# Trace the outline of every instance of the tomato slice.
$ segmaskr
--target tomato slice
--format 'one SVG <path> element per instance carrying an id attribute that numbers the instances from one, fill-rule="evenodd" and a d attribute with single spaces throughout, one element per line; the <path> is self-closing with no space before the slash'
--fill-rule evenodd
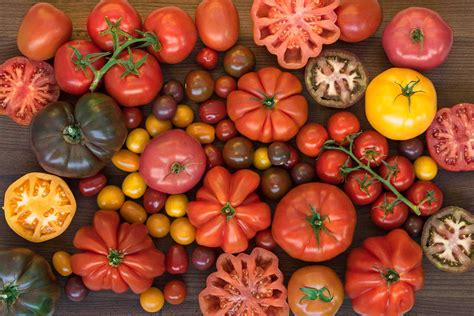
<path id="1" fill-rule="evenodd" d="M 55 79 L 53 67 L 47 63 L 40 61 L 33 61 L 23 57 L 15 57 L 9 59 L 0 66 L 0 115 L 7 115 L 15 122 L 22 125 L 29 125 L 34 115 L 47 105 L 58 100 L 60 91 Z"/>

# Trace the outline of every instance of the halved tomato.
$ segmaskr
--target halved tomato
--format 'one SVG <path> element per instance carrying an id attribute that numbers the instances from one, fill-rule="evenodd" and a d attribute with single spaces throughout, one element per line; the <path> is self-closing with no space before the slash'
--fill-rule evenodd
<path id="1" fill-rule="evenodd" d="M 73 194 L 67 184 L 60 178 L 56 176 L 44 173 L 28 173 L 15 181 L 8 188 L 5 194 L 4 203 L 4 210 L 7 223 L 18 235 L 32 242 L 43 242 L 56 237 L 63 233 L 69 226 L 76 212 L 76 202 Z"/>

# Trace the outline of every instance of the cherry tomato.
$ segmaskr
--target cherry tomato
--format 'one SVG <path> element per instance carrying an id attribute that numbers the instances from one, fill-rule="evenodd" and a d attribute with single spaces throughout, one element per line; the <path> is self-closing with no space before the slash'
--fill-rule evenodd
<path id="1" fill-rule="evenodd" d="M 412 139 L 407 140 L 399 142 L 398 152 L 402 155 L 413 161 L 422 155 L 424 150 L 424 146 L 422 141 L 418 138 L 414 138 Z"/>
<path id="2" fill-rule="evenodd" d="M 154 287 L 150 287 L 149 289 L 144 292 L 140 294 L 140 304 L 141 306 L 146 312 L 153 313 L 160 311 L 163 308 L 164 304 L 164 298 L 163 294 L 159 289 Z"/>
<path id="3" fill-rule="evenodd" d="M 118 210 L 123 204 L 125 200 L 124 194 L 120 188 L 114 185 L 108 185 L 102 189 L 99 193 L 97 197 L 97 202 L 99 209 L 104 210 Z"/>
<path id="4" fill-rule="evenodd" d="M 214 249 L 202 246 L 197 246 L 197 247 L 193 249 L 191 261 L 195 269 L 201 271 L 207 270 L 214 266 L 214 264 L 216 259 L 216 255 Z"/>
<path id="5" fill-rule="evenodd" d="M 234 123 L 229 119 L 224 119 L 217 124 L 216 129 L 216 135 L 219 140 L 225 142 L 237 136 L 238 134 L 237 130 Z"/>
<path id="6" fill-rule="evenodd" d="M 414 168 L 411 162 L 406 158 L 402 156 L 391 156 L 387 158 L 384 164 L 382 164 L 379 170 L 379 175 L 385 179 L 390 179 L 390 183 L 399 191 L 402 192 L 408 189 L 414 183 L 415 177 L 415 173 Z M 383 186 L 388 189 L 385 185 Z"/>
<path id="7" fill-rule="evenodd" d="M 313 181 L 313 180 L 315 176 L 315 168 L 310 164 L 305 162 L 301 162 L 297 164 L 291 169 L 291 177 L 295 185 L 301 185 L 299 184 L 307 183 Z"/>
<path id="8" fill-rule="evenodd" d="M 350 112 L 341 111 L 332 115 L 329 119 L 327 123 L 327 127 L 330 139 L 334 140 L 337 144 L 347 144 L 347 137 L 352 134 L 359 132 L 360 128 L 360 123 L 358 119 L 355 115 Z"/>
<path id="9" fill-rule="evenodd" d="M 321 154 L 316 162 L 316 172 L 320 180 L 324 182 L 337 185 L 344 182 L 344 176 L 341 172 L 341 169 L 343 166 L 348 167 L 352 167 L 352 161 L 348 155 L 338 150 L 326 150 Z"/>
<path id="10" fill-rule="evenodd" d="M 191 136 L 197 140 L 202 144 L 209 144 L 214 142 L 215 138 L 215 129 L 212 125 L 204 123 L 198 122 L 191 124 L 187 126 L 186 131 L 187 134 Z"/>
<path id="11" fill-rule="evenodd" d="M 268 156 L 273 166 L 281 166 L 283 165 L 289 160 L 290 156 L 290 150 L 287 144 L 282 142 L 273 142 L 268 148 Z"/>
<path id="12" fill-rule="evenodd" d="M 144 194 L 143 199 L 143 205 L 146 211 L 151 214 L 156 213 L 157 213 L 164 207 L 167 197 L 167 195 L 151 188 L 147 188 Z"/>
<path id="13" fill-rule="evenodd" d="M 276 243 L 272 235 L 271 229 L 267 229 L 260 231 L 256 234 L 255 241 L 257 247 L 260 247 L 271 251 L 272 250 L 276 247 Z"/>
<path id="14" fill-rule="evenodd" d="M 441 190 L 433 182 L 427 181 L 420 180 L 420 181 L 415 182 L 407 192 L 406 195 L 409 200 L 416 205 L 419 205 L 419 209 L 422 216 L 426 216 L 431 215 L 437 212 L 441 209 L 443 202 L 443 194 Z"/>
<path id="15" fill-rule="evenodd" d="M 173 244 L 175 245 L 171 245 L 167 252 L 165 257 L 166 259 L 166 271 L 171 274 L 185 274 L 188 270 L 189 260 L 188 255 L 186 250 L 183 245 L 177 244 Z"/>
<path id="16" fill-rule="evenodd" d="M 122 112 L 125 119 L 125 123 L 127 128 L 130 129 L 134 129 L 140 126 L 143 120 L 143 114 L 141 110 L 141 109 L 134 107 L 124 107 L 123 109 L 122 107 Z"/>
<path id="17" fill-rule="evenodd" d="M 170 233 L 173 240 L 177 243 L 182 245 L 186 245 L 190 244 L 194 242 L 196 233 L 194 228 L 186 217 L 181 217 L 174 220 L 171 224 L 170 229 Z"/>
<path id="18" fill-rule="evenodd" d="M 214 50 L 207 47 L 205 47 L 200 50 L 196 56 L 196 62 L 202 67 L 207 70 L 211 70 L 215 68 L 217 66 L 218 60 L 218 53 Z"/>
<path id="19" fill-rule="evenodd" d="M 123 205 L 121 206 L 120 211 L 120 215 L 124 218 L 126 222 L 131 223 L 143 223 L 145 222 L 147 218 L 147 214 L 144 208 L 139 204 L 133 201 L 125 201 Z"/>
<path id="20" fill-rule="evenodd" d="M 379 166 L 387 157 L 388 153 L 388 142 L 386 138 L 379 133 L 373 130 L 369 130 L 364 132 L 357 137 L 354 142 L 354 148 L 353 150 L 355 155 L 362 163 L 366 164 L 370 162 L 371 167 Z"/>
<path id="21" fill-rule="evenodd" d="M 117 167 L 120 170 L 127 172 L 134 172 L 138 171 L 139 167 L 139 156 L 136 154 L 128 150 L 124 149 L 122 149 L 115 153 L 112 157 L 112 162 L 116 168 Z"/>
<path id="22" fill-rule="evenodd" d="M 145 147 L 150 140 L 150 136 L 146 130 L 142 128 L 136 128 L 129 133 L 127 138 L 126 141 L 126 146 L 128 150 L 134 153 L 138 154 L 142 153 Z"/>
<path id="23" fill-rule="evenodd" d="M 66 295 L 69 300 L 75 302 L 79 302 L 83 300 L 88 296 L 89 290 L 84 284 L 81 277 L 77 276 L 71 276 L 67 281 L 65 287 L 65 293 Z"/>
<path id="24" fill-rule="evenodd" d="M 242 137 L 235 137 L 226 142 L 223 149 L 223 153 L 224 161 L 226 165 L 232 168 L 239 169 L 249 168 L 252 164 L 254 153 L 253 143 L 249 139 Z"/>
<path id="25" fill-rule="evenodd" d="M 214 90 L 216 95 L 220 97 L 225 99 L 232 91 L 236 90 L 237 86 L 236 80 L 232 77 L 230 76 L 224 75 L 220 77 L 215 81 L 215 86 Z"/>
<path id="26" fill-rule="evenodd" d="M 170 221 L 168 217 L 166 215 L 162 214 L 153 214 L 147 219 L 146 224 L 147 229 L 149 234 L 153 237 L 158 238 L 162 238 L 166 236 L 169 232 L 170 230 Z"/>
<path id="27" fill-rule="evenodd" d="M 216 166 L 221 166 L 224 164 L 222 152 L 220 148 L 213 144 L 206 144 L 204 147 L 204 151 L 206 155 L 207 169 L 211 169 Z"/>
<path id="28" fill-rule="evenodd" d="M 122 190 L 125 195 L 133 199 L 137 199 L 143 196 L 147 187 L 147 186 L 144 180 L 141 175 L 137 172 L 133 172 L 126 176 L 122 183 Z"/>
<path id="29" fill-rule="evenodd" d="M 362 170 L 357 170 L 350 173 L 347 177 L 344 186 L 344 190 L 350 198 L 354 204 L 359 205 L 367 205 L 375 201 L 379 197 L 382 192 L 382 184 L 376 179 L 372 176 L 366 172 Z"/>
<path id="30" fill-rule="evenodd" d="M 416 238 L 420 236 L 423 230 L 424 225 L 424 221 L 422 217 L 412 214 L 410 214 L 403 227 L 412 238 Z"/>
<path id="31" fill-rule="evenodd" d="M 347 42 L 360 42 L 370 37 L 376 32 L 382 21 L 382 9 L 378 0 L 342 0 L 339 6 L 335 11 L 338 17 L 336 24 L 341 29 L 340 40 Z"/>
<path id="32" fill-rule="evenodd" d="M 309 123 L 304 126 L 300 130 L 297 135 L 296 141 L 298 149 L 307 156 L 312 157 L 316 157 L 320 152 L 324 144 L 328 138 L 328 134 L 325 128 L 321 125 L 317 123 Z"/>
<path id="33" fill-rule="evenodd" d="M 171 79 L 165 83 L 161 91 L 163 95 L 169 95 L 173 97 L 177 104 L 178 104 L 184 100 L 184 88 L 182 83 L 177 80 L 173 79 Z"/>
<path id="34" fill-rule="evenodd" d="M 145 127 L 148 133 L 153 137 L 155 137 L 168 130 L 172 129 L 172 126 L 171 121 L 167 120 L 165 121 L 157 119 L 153 114 L 150 114 L 147 118 L 145 122 Z"/>
<path id="35" fill-rule="evenodd" d="M 172 217 L 181 217 L 187 214 L 187 206 L 189 201 L 186 195 L 182 194 L 172 194 L 174 195 L 169 195 L 166 201 L 165 206 L 165 210 L 168 215 Z"/>
<path id="36" fill-rule="evenodd" d="M 70 261 L 70 256 L 71 255 L 64 251 L 58 251 L 53 254 L 52 261 L 54 267 L 57 272 L 62 276 L 68 276 L 72 274 L 72 269 Z"/>
<path id="37" fill-rule="evenodd" d="M 436 162 L 431 157 L 427 156 L 422 156 L 418 158 L 417 158 L 414 163 L 414 168 L 416 177 L 421 180 L 425 180 L 429 181 L 435 178 L 437 174 L 438 170 L 438 168 Z"/>
<path id="38" fill-rule="evenodd" d="M 96 195 L 103 188 L 104 188 L 107 182 L 107 178 L 103 174 L 99 173 L 95 175 L 87 178 L 80 179 L 79 182 L 79 190 L 82 195 L 87 197 Z"/>
<path id="39" fill-rule="evenodd" d="M 403 225 L 406 220 L 408 216 L 408 206 L 399 200 L 398 200 L 394 193 L 390 192 L 386 192 L 379 196 L 379 198 L 372 204 L 371 209 L 371 218 L 374 224 L 379 227 L 386 230 L 392 230 L 399 227 Z"/>
<path id="40" fill-rule="evenodd" d="M 187 97 L 192 101 L 198 103 L 203 102 L 207 100 L 212 96 L 214 89 L 214 82 L 212 77 L 210 73 L 206 71 L 202 70 L 192 70 L 186 75 L 185 80 L 185 92 Z"/>
<path id="41" fill-rule="evenodd" d="M 166 283 L 166 284 L 164 288 L 164 296 L 167 303 L 174 305 L 178 305 L 183 303 L 187 295 L 187 291 L 186 286 L 184 282 L 179 280 L 173 280 Z"/>
<path id="42" fill-rule="evenodd" d="M 299 155 L 297 150 L 292 146 L 288 144 L 287 145 L 288 147 L 290 152 L 290 156 L 286 163 L 283 164 L 283 168 L 284 167 L 287 169 L 292 169 L 299 161 Z"/>
<path id="43" fill-rule="evenodd" d="M 286 170 L 282 168 L 273 167 L 268 169 L 262 174 L 260 186 L 263 193 L 266 197 L 273 200 L 277 200 L 281 198 L 288 192 L 291 187 L 291 180 L 290 176 Z"/>
<path id="44" fill-rule="evenodd" d="M 211 124 L 215 124 L 219 122 L 227 116 L 226 105 L 225 101 L 219 100 L 209 100 L 199 105 L 199 118 L 201 122 Z"/>
<path id="45" fill-rule="evenodd" d="M 224 57 L 224 68 L 225 72 L 233 77 L 239 78 L 245 74 L 253 70 L 256 63 L 256 59 L 254 54 L 249 48 L 242 45 L 236 45 L 227 51 Z"/>
<path id="46" fill-rule="evenodd" d="M 177 110 L 175 115 L 172 119 L 172 121 L 173 125 L 179 128 L 184 128 L 186 127 L 193 122 L 194 116 L 194 114 L 192 108 L 187 105 L 181 104 L 177 106 Z"/>
<path id="47" fill-rule="evenodd" d="M 272 166 L 272 162 L 270 160 L 268 153 L 268 148 L 266 147 L 260 147 L 255 150 L 253 162 L 254 167 L 260 170 L 265 170 Z"/>
<path id="48" fill-rule="evenodd" d="M 162 95 L 164 96 L 159 96 L 153 101 L 152 106 L 152 111 L 156 118 L 162 120 L 169 120 L 173 118 L 175 116 L 177 108 L 177 104 L 173 97 L 169 95 Z"/>

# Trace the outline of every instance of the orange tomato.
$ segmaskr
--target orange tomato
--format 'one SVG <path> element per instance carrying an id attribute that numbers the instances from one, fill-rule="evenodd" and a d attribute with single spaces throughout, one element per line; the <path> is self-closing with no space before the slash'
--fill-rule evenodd
<path id="1" fill-rule="evenodd" d="M 181 104 L 177 106 L 177 110 L 175 115 L 172 120 L 173 125 L 179 128 L 184 128 L 186 127 L 193 122 L 194 116 L 194 114 L 192 108 L 187 105 Z"/>
<path id="2" fill-rule="evenodd" d="M 151 114 L 147 117 L 147 118 L 145 122 L 145 127 L 148 133 L 153 137 L 155 137 L 168 130 L 172 129 L 172 126 L 171 121 L 167 120 L 159 120 L 155 115 Z"/>
<path id="3" fill-rule="evenodd" d="M 120 215 L 129 223 L 143 223 L 145 222 L 147 218 L 147 214 L 144 208 L 139 204 L 133 201 L 127 201 L 121 206 L 120 211 Z"/>
<path id="4" fill-rule="evenodd" d="M 204 123 L 198 122 L 197 123 L 193 123 L 186 127 L 186 133 L 191 136 L 197 140 L 202 144 L 208 144 L 214 142 L 215 138 L 215 129 L 212 125 Z"/>
<path id="5" fill-rule="evenodd" d="M 53 254 L 52 261 L 54 267 L 57 272 L 62 276 L 68 276 L 72 274 L 72 269 L 70 261 L 70 256 L 71 255 L 64 251 L 58 251 Z"/>
<path id="6" fill-rule="evenodd" d="M 138 171 L 139 165 L 139 156 L 136 154 L 128 150 L 122 149 L 114 154 L 112 158 L 112 163 L 119 169 L 126 172 L 134 172 Z"/>

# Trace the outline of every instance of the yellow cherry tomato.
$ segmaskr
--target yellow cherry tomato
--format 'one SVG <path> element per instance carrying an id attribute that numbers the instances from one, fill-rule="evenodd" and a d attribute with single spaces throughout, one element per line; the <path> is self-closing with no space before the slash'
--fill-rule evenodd
<path id="1" fill-rule="evenodd" d="M 140 304 L 141 306 L 146 312 L 153 313 L 160 311 L 163 308 L 164 304 L 164 297 L 162 291 L 157 288 L 153 287 L 152 287 L 140 294 Z"/>
<path id="2" fill-rule="evenodd" d="M 170 229 L 170 233 L 173 240 L 177 243 L 183 245 L 187 245 L 192 243 L 195 239 L 195 229 L 186 217 L 181 217 L 174 220 L 171 224 Z"/>
<path id="3" fill-rule="evenodd" d="M 123 180 L 122 185 L 122 190 L 125 195 L 133 199 L 137 199 L 141 197 L 142 197 L 146 190 L 147 186 L 144 180 L 141 175 L 137 172 L 132 172 L 134 173 L 131 173 Z"/>
<path id="4" fill-rule="evenodd" d="M 257 169 L 262 170 L 268 169 L 271 165 L 271 162 L 268 155 L 268 148 L 266 147 L 261 147 L 255 150 L 253 164 Z"/>
<path id="5" fill-rule="evenodd" d="M 147 217 L 147 213 L 143 207 L 139 204 L 133 201 L 126 201 L 122 206 L 120 209 L 120 215 L 129 223 L 143 223 L 146 221 Z"/>
<path id="6" fill-rule="evenodd" d="M 181 217 L 187 214 L 188 199 L 187 196 L 183 194 L 176 194 L 174 195 L 170 195 L 167 199 L 165 203 L 165 210 L 168 215 L 172 217 Z"/>
<path id="7" fill-rule="evenodd" d="M 150 216 L 146 222 L 146 226 L 150 235 L 156 238 L 160 238 L 164 237 L 169 233 L 170 229 L 170 221 L 168 217 L 166 215 L 157 213 L 159 214 L 154 214 Z"/>
<path id="8" fill-rule="evenodd" d="M 172 121 L 173 125 L 179 128 L 184 128 L 191 124 L 192 123 L 194 118 L 194 114 L 192 108 L 187 105 L 181 104 L 177 106 L 177 110 L 175 115 L 172 119 Z"/>
<path id="9" fill-rule="evenodd" d="M 52 258 L 53 265 L 55 269 L 60 275 L 64 276 L 68 276 L 72 274 L 72 269 L 70 261 L 70 256 L 71 255 L 64 251 L 57 251 L 59 252 L 55 252 Z"/>
<path id="10" fill-rule="evenodd" d="M 145 122 L 145 127 L 148 133 L 153 137 L 157 136 L 162 133 L 173 128 L 172 127 L 171 121 L 167 120 L 159 120 L 155 115 L 151 114 L 147 117 L 147 118 Z"/>
<path id="11" fill-rule="evenodd" d="M 120 188 L 114 185 L 110 185 L 103 188 L 99 193 L 97 197 L 97 203 L 99 208 L 103 210 L 118 210 L 123 204 L 125 200 L 124 194 Z"/>
<path id="12" fill-rule="evenodd" d="M 122 149 L 115 153 L 112 158 L 112 163 L 120 170 L 127 172 L 133 172 L 138 171 L 139 165 L 139 156 L 136 154 L 128 150 L 124 149 Z"/>
<path id="13" fill-rule="evenodd" d="M 433 84 L 429 79 L 418 72 L 410 69 L 400 68 L 391 68 L 380 74 L 371 81 L 366 90 L 365 105 L 365 110 L 367 118 L 371 125 L 380 133 L 389 139 L 398 140 L 407 140 L 418 136 L 427 130 L 436 115 L 437 109 L 437 96 L 435 88 Z"/>
<path id="14" fill-rule="evenodd" d="M 422 156 L 418 158 L 417 158 L 414 163 L 415 174 L 417 178 L 421 180 L 425 180 L 429 181 L 434 179 L 437 175 L 438 169 L 436 162 L 431 157 L 427 156 Z"/>
<path id="15" fill-rule="evenodd" d="M 208 144 L 214 142 L 215 138 L 215 128 L 211 125 L 206 123 L 196 122 L 198 123 L 193 123 L 186 127 L 186 133 L 196 139 L 202 144 Z"/>
<path id="16" fill-rule="evenodd" d="M 142 128 L 136 128 L 130 132 L 126 140 L 126 146 L 130 151 L 134 153 L 139 154 L 143 151 L 146 145 L 149 141 L 150 140 L 150 136 L 146 130 Z"/>

